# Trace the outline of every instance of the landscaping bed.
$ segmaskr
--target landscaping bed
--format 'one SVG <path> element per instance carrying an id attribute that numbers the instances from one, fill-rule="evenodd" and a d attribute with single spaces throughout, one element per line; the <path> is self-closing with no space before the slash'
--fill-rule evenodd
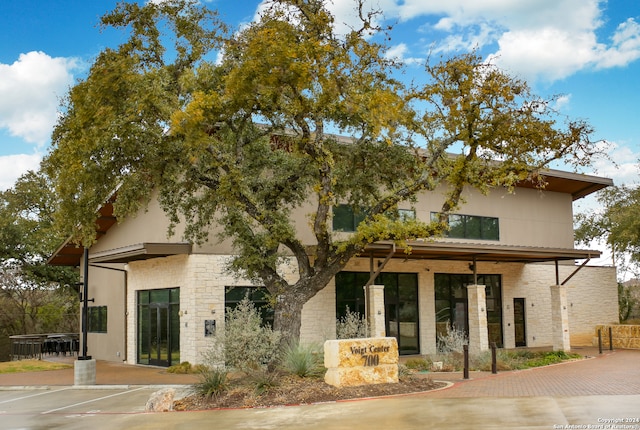
<path id="1" fill-rule="evenodd" d="M 322 403 L 343 400 L 396 395 L 428 391 L 444 387 L 446 383 L 434 381 L 428 376 L 417 375 L 403 378 L 396 384 L 379 384 L 339 388 L 326 384 L 322 378 L 297 377 L 291 374 L 280 379 L 274 386 L 257 391 L 255 383 L 248 381 L 238 383 L 228 390 L 217 396 L 209 398 L 197 394 L 178 400 L 174 404 L 174 410 L 197 410 L 223 408 L 239 408 L 262 407 Z"/>

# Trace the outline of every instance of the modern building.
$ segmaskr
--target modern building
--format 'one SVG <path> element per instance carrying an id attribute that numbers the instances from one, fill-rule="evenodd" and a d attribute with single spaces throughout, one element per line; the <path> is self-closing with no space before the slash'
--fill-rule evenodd
<path id="1" fill-rule="evenodd" d="M 361 257 L 353 258 L 329 285 L 304 306 L 300 340 L 317 342 L 336 337 L 336 319 L 348 309 L 364 312 L 364 288 L 373 272 L 381 270 L 374 283 L 384 285 L 384 311 L 387 336 L 396 336 L 401 354 L 435 354 L 438 336 L 451 324 L 469 334 L 471 351 L 486 350 L 492 341 L 500 347 L 549 347 L 563 349 L 591 343 L 596 324 L 618 322 L 616 268 L 589 266 L 589 260 L 600 257 L 600 251 L 574 249 L 573 202 L 613 183 L 610 179 L 551 170 L 545 172 L 546 188 L 542 191 L 523 181 L 512 193 L 495 188 L 488 196 L 468 188 L 460 212 L 449 217 L 451 228 L 447 238 L 413 242 L 411 255 L 387 242 L 373 243 Z M 100 210 L 98 241 L 89 249 L 88 283 L 90 303 L 87 342 L 88 354 L 97 359 L 166 366 L 185 361 L 202 362 L 201 354 L 224 323 L 225 310 L 247 294 L 258 303 L 262 298 L 260 287 L 225 270 L 233 252 L 232 243 L 211 241 L 203 245 L 182 242 L 179 225 L 175 236 L 167 240 L 168 219 L 155 199 L 147 210 L 116 224 L 110 200 Z M 442 206 L 442 191 L 421 193 L 416 204 L 400 206 L 401 215 L 429 221 Z M 83 267 L 83 250 L 67 241 L 50 257 L 49 264 Z M 347 234 L 359 222 L 348 206 L 338 206 L 334 212 L 334 234 Z M 305 207 L 296 213 L 303 236 L 312 244 L 313 234 L 304 232 Z M 297 273 L 292 263 L 281 268 L 293 281 Z"/>

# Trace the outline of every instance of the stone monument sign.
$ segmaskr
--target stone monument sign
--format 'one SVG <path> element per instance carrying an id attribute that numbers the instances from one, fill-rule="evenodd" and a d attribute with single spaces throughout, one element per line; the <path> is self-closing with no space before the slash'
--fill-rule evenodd
<path id="1" fill-rule="evenodd" d="M 395 337 L 380 337 L 378 338 L 368 338 L 333 340 L 326 341 L 324 345 L 324 363 L 328 370 L 325 375 L 325 382 L 336 387 L 351 386 L 385 383 L 398 383 L 398 352 L 397 341 Z"/>

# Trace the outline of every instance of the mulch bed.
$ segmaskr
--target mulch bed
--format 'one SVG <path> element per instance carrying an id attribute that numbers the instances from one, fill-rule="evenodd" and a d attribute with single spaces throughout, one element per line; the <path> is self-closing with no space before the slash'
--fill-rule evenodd
<path id="1" fill-rule="evenodd" d="M 353 399 L 376 397 L 405 394 L 429 391 L 445 386 L 445 382 L 433 382 L 430 377 L 416 376 L 402 378 L 398 384 L 380 384 L 338 388 L 327 384 L 320 378 L 302 378 L 289 376 L 281 379 L 277 386 L 271 388 L 260 394 L 256 393 L 255 389 L 246 385 L 238 384 L 216 398 L 209 399 L 195 394 L 174 402 L 174 410 L 182 411 L 227 408 L 248 408 L 311 404 Z"/>

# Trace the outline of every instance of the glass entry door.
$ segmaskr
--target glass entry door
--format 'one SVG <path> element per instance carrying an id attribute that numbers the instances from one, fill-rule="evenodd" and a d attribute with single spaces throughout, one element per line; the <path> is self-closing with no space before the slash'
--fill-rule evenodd
<path id="1" fill-rule="evenodd" d="M 385 272 L 380 274 L 375 284 L 384 285 L 385 321 L 387 336 L 397 338 L 400 355 L 418 354 L 420 350 L 419 342 L 418 285 L 417 273 L 391 273 Z M 363 287 L 369 279 L 369 273 L 359 272 L 340 272 L 335 276 L 336 290 L 336 314 L 339 319 L 344 317 L 347 309 L 351 312 L 357 312 L 360 316 L 364 316 L 365 308 L 364 291 Z"/>
<path id="2" fill-rule="evenodd" d="M 150 346 L 149 351 L 149 364 L 161 366 L 169 366 L 169 323 L 168 304 L 151 304 L 150 309 L 149 324 L 150 328 L 149 337 Z"/>
<path id="3" fill-rule="evenodd" d="M 138 328 L 137 363 L 167 367 L 180 362 L 179 342 L 180 338 L 179 313 L 179 288 L 170 289 L 138 291 Z"/>

